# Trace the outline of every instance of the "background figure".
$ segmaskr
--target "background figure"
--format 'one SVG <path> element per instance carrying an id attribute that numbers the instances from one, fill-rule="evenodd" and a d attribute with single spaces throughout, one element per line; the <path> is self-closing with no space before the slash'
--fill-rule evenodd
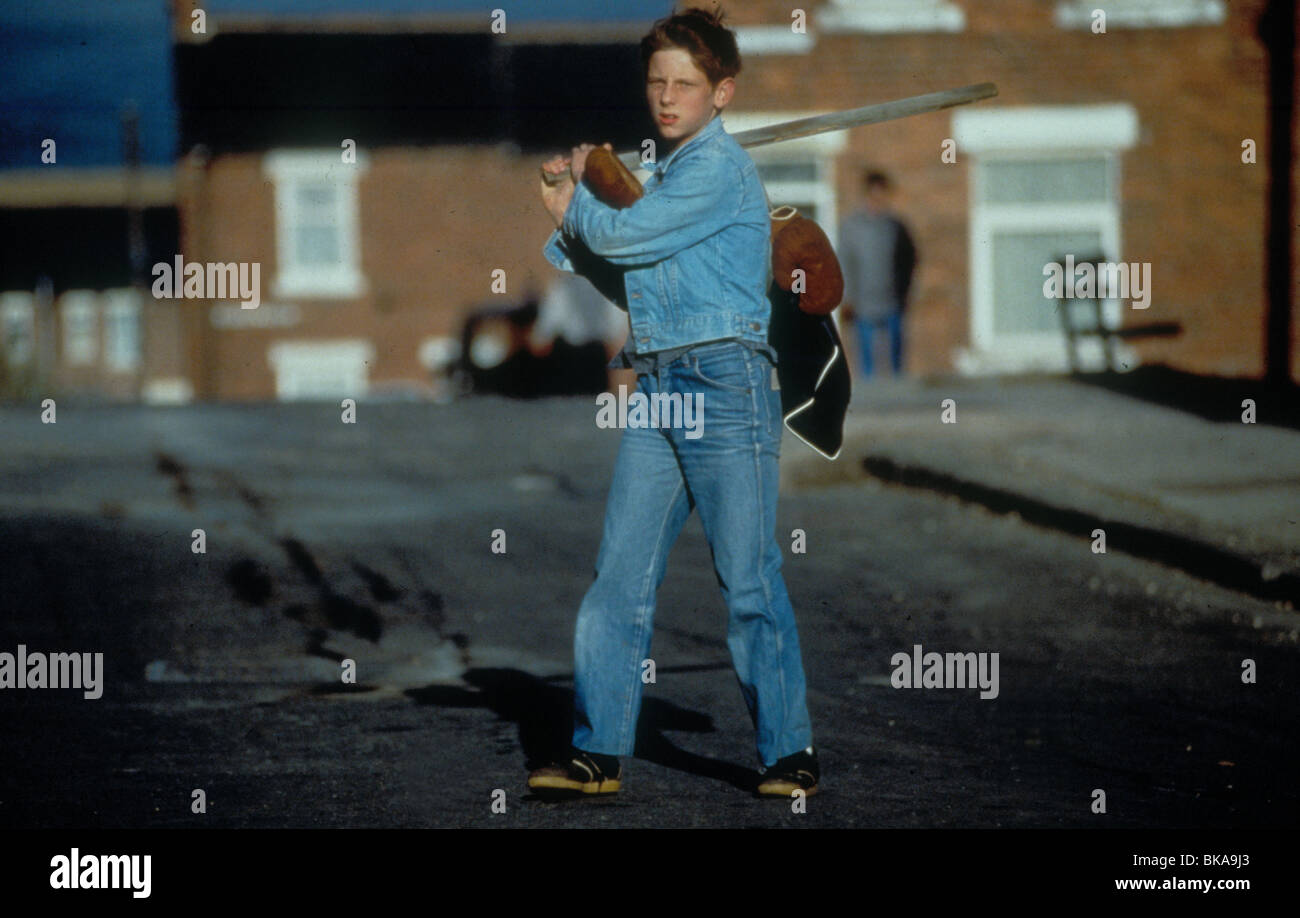
<path id="1" fill-rule="evenodd" d="M 544 352 L 556 338 L 562 338 L 572 345 L 581 345 L 596 342 L 606 345 L 612 355 L 622 344 L 628 329 L 626 314 L 599 293 L 593 285 L 583 277 L 573 274 L 557 273 L 550 281 L 540 302 L 538 321 L 533 327 L 530 344 L 535 352 Z"/>
<path id="2" fill-rule="evenodd" d="M 540 315 L 531 333 L 530 344 L 533 353 L 567 359 L 577 356 L 573 351 L 582 351 L 583 358 L 599 344 L 603 354 L 599 370 L 603 386 L 613 391 L 619 382 L 635 385 L 635 376 L 626 371 L 608 368 L 606 364 L 620 349 L 628 333 L 628 315 L 599 292 L 592 283 L 580 275 L 558 272 L 549 282 L 540 304 Z"/>
<path id="3" fill-rule="evenodd" d="M 889 332 L 891 364 L 895 375 L 901 375 L 903 359 L 902 320 L 917 258 L 915 246 L 906 225 L 890 208 L 892 184 L 883 172 L 868 171 L 865 176 L 865 207 L 852 214 L 841 223 L 838 242 L 845 283 L 844 317 L 856 326 L 861 353 L 860 372 L 865 378 L 873 374 L 873 332 L 883 325 Z"/>

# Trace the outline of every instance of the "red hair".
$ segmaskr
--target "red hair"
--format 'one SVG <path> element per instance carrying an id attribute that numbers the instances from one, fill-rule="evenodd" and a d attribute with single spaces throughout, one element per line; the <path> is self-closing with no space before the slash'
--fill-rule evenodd
<path id="1" fill-rule="evenodd" d="M 675 48 L 687 51 L 695 65 L 706 75 L 711 85 L 715 85 L 725 78 L 737 76 L 741 69 L 741 61 L 734 33 L 722 24 L 723 14 L 719 7 L 712 12 L 697 8 L 691 8 L 656 21 L 639 45 L 644 74 L 648 74 L 650 57 L 657 51 Z"/>

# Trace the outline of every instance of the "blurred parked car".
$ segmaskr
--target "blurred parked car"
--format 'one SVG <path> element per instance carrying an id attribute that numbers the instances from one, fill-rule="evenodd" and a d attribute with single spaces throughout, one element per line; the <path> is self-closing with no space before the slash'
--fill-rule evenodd
<path id="1" fill-rule="evenodd" d="M 469 312 L 462 327 L 460 355 L 453 373 L 454 390 L 460 395 L 487 392 L 520 398 L 573 394 L 594 394 L 606 390 L 608 349 L 603 339 L 572 345 L 563 335 L 538 341 L 533 334 L 540 315 L 537 298 L 529 298 L 520 304 L 504 306 L 498 303 L 480 305 Z"/>

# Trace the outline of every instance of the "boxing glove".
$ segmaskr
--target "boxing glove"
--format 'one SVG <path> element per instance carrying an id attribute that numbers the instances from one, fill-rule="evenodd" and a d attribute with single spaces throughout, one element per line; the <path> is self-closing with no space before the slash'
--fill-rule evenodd
<path id="1" fill-rule="evenodd" d="M 782 290 L 799 294 L 799 309 L 807 314 L 820 316 L 829 314 L 843 300 L 844 282 L 840 265 L 827 236 L 815 222 L 798 214 L 794 207 L 784 206 L 770 212 L 773 280 Z"/>
<path id="2" fill-rule="evenodd" d="M 617 209 L 626 208 L 643 196 L 642 186 L 630 170 L 609 150 L 603 147 L 597 147 L 588 153 L 585 166 L 584 179 L 599 201 Z"/>

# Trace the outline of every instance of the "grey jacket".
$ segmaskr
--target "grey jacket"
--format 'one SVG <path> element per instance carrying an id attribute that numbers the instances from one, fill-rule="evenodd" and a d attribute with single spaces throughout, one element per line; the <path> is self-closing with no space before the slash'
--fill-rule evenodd
<path id="1" fill-rule="evenodd" d="M 897 216 L 888 213 L 875 215 L 861 209 L 846 218 L 839 227 L 838 251 L 845 282 L 845 302 L 850 303 L 859 318 L 875 322 L 905 309 L 917 258 L 915 246 L 906 226 Z"/>

